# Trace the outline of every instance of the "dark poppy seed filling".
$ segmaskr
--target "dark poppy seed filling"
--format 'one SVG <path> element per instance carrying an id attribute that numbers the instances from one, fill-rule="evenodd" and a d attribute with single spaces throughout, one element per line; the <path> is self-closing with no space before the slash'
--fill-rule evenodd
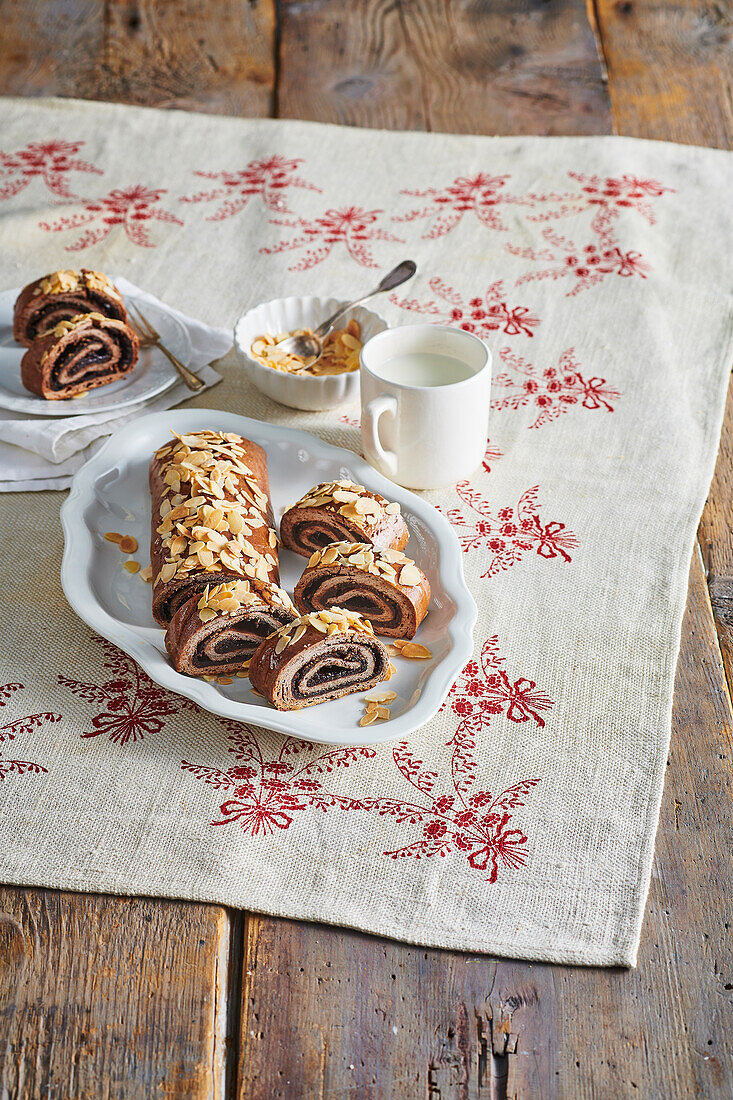
<path id="1" fill-rule="evenodd" d="M 67 344 L 55 357 L 50 374 L 50 383 L 53 390 L 59 393 L 71 385 L 82 385 L 88 388 L 105 376 L 126 373 L 134 361 L 134 350 L 132 342 L 124 330 L 113 334 L 108 331 L 93 331 L 82 329 L 72 335 Z"/>
<path id="2" fill-rule="evenodd" d="M 321 574 L 306 581 L 299 589 L 299 601 L 305 607 L 316 610 L 322 610 L 334 606 L 342 607 L 359 614 L 370 621 L 377 632 L 383 627 L 397 627 L 404 619 L 404 612 L 397 598 L 375 588 L 368 588 L 369 576 L 364 574 L 365 580 L 359 588 L 353 581 L 334 575 L 330 576 Z"/>
<path id="3" fill-rule="evenodd" d="M 241 622 L 229 624 L 226 619 L 221 620 L 219 626 L 199 641 L 193 656 L 193 666 L 198 669 L 216 669 L 225 666 L 229 670 L 233 664 L 243 663 L 248 660 L 265 637 L 277 630 L 289 617 L 261 611 L 251 611 Z"/>
<path id="4" fill-rule="evenodd" d="M 61 321 L 68 320 L 81 313 L 94 311 L 113 319 L 125 320 L 125 311 L 123 305 L 93 291 L 89 291 L 85 294 L 73 295 L 66 294 L 59 300 L 58 296 L 51 297 L 31 312 L 26 324 L 26 335 L 30 341 L 52 329 Z"/>
<path id="5" fill-rule="evenodd" d="M 91 389 L 123 378 L 131 372 L 138 359 L 139 344 L 136 334 L 122 321 L 87 312 L 61 323 L 32 342 L 21 362 L 21 380 L 26 388 L 47 400 L 64 399 L 77 396 Z"/>
<path id="6" fill-rule="evenodd" d="M 365 682 L 381 679 L 387 670 L 380 650 L 369 640 L 333 645 L 307 659 L 294 671 L 290 684 L 290 691 L 295 701 L 327 701 L 348 692 L 361 689 Z"/>
<path id="7" fill-rule="evenodd" d="M 346 524 L 342 524 L 330 517 L 321 519 L 317 525 L 311 521 L 295 522 L 292 527 L 292 538 L 297 544 L 301 553 L 311 553 L 332 543 L 351 537 L 351 530 Z"/>

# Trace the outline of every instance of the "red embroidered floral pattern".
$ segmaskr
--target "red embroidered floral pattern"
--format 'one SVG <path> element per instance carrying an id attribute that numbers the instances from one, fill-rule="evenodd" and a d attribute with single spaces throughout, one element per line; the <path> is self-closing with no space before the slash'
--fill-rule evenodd
<path id="1" fill-rule="evenodd" d="M 643 260 L 640 252 L 630 251 L 624 252 L 617 246 L 604 247 L 593 243 L 580 247 L 546 227 L 542 235 L 551 247 L 538 249 L 522 248 L 507 244 L 506 249 L 512 254 L 546 266 L 537 271 L 528 272 L 518 278 L 515 286 L 536 280 L 571 278 L 574 282 L 565 297 L 572 297 L 605 279 L 611 274 L 626 278 L 636 276 L 644 279 L 651 266 Z"/>
<path id="2" fill-rule="evenodd" d="M 54 723 L 61 720 L 61 715 L 49 712 L 42 712 L 18 718 L 0 727 L 0 743 L 14 740 L 18 735 L 29 734 L 46 723 Z M 46 768 L 32 761 L 16 759 L 7 759 L 0 752 L 0 781 L 4 780 L 13 773 L 18 775 L 47 773 Z M 24 690 L 24 685 L 19 683 L 10 683 L 0 686 L 0 707 L 5 707 L 16 691 Z"/>
<path id="3" fill-rule="evenodd" d="M 292 826 L 295 813 L 309 808 L 324 813 L 333 809 L 372 812 L 393 818 L 398 825 L 421 825 L 422 835 L 402 847 L 381 853 L 389 858 L 446 856 L 454 849 L 464 854 L 470 867 L 488 873 L 487 882 L 496 882 L 500 866 L 517 869 L 526 862 L 527 837 L 521 830 L 509 828 L 512 810 L 524 804 L 524 795 L 539 782 L 538 778 L 517 783 L 495 796 L 485 789 L 475 790 L 477 764 L 474 753 L 476 734 L 496 716 L 503 715 L 512 722 L 531 721 L 541 727 L 545 725 L 541 713 L 552 707 L 552 701 L 529 679 L 509 680 L 495 637 L 484 643 L 480 665 L 470 661 L 445 702 L 461 720 L 448 746 L 453 748 L 446 792 L 437 792 L 439 773 L 427 770 L 404 742 L 393 749 L 392 759 L 400 774 L 420 793 L 421 801 L 386 798 L 353 798 L 337 794 L 325 778 L 364 759 L 373 759 L 378 751 L 371 747 L 347 747 L 318 753 L 312 742 L 296 739 L 266 739 L 281 746 L 275 755 L 264 752 L 259 734 L 248 726 L 223 719 L 235 765 L 224 770 L 182 760 L 181 769 L 228 795 L 219 806 L 219 818 L 210 822 L 213 827 L 236 823 L 247 835 L 264 837 Z"/>
<path id="4" fill-rule="evenodd" d="M 490 438 L 487 442 L 487 445 L 482 464 L 483 468 L 487 473 L 491 472 L 490 462 L 496 459 L 503 457 L 503 452 L 497 447 L 491 443 Z"/>
<path id="5" fill-rule="evenodd" d="M 250 162 L 242 170 L 217 172 L 197 171 L 194 175 L 216 182 L 218 186 L 181 199 L 184 203 L 197 203 L 224 200 L 215 212 L 205 220 L 220 221 L 233 216 L 246 207 L 252 198 L 259 197 L 269 211 L 284 213 L 288 212 L 286 197 L 289 188 L 299 188 L 320 192 L 320 188 L 296 175 L 298 166 L 303 163 L 302 159 L 289 159 L 279 155 L 273 155 L 264 159 Z"/>
<path id="6" fill-rule="evenodd" d="M 407 223 L 423 219 L 432 219 L 423 236 L 424 239 L 436 239 L 449 233 L 459 224 L 466 214 L 473 214 L 484 227 L 498 231 L 506 231 L 499 208 L 500 204 L 534 205 L 535 197 L 516 198 L 503 190 L 510 175 L 492 176 L 486 173 L 480 173 L 470 177 L 459 177 L 443 189 L 403 190 L 402 194 L 428 200 L 425 204 L 392 219 L 396 222 Z"/>
<path id="7" fill-rule="evenodd" d="M 75 172 L 102 175 L 102 170 L 77 156 L 84 143 L 53 140 L 46 142 L 33 142 L 13 153 L 0 152 L 0 200 L 9 199 L 26 188 L 34 178 L 39 178 L 53 195 L 63 199 L 75 199 L 70 186 L 69 175 Z"/>
<path id="8" fill-rule="evenodd" d="M 100 707 L 100 711 L 92 718 L 92 729 L 81 734 L 82 739 L 104 735 L 111 741 L 121 744 L 142 740 L 146 734 L 157 734 L 163 728 L 166 718 L 179 712 L 182 706 L 195 706 L 155 685 L 135 661 L 105 639 L 95 636 L 94 640 L 103 647 L 105 658 L 102 666 L 110 671 L 112 677 L 100 685 L 74 680 L 59 674 L 59 684 L 70 689 L 77 696 Z"/>
<path id="9" fill-rule="evenodd" d="M 491 636 L 484 644 L 478 661 L 472 660 L 465 666 L 449 693 L 441 709 L 449 709 L 461 720 L 451 744 L 461 744 L 465 736 L 473 736 L 490 723 L 495 715 L 502 714 L 511 721 L 519 723 L 530 721 L 542 729 L 546 725 L 541 713 L 550 709 L 555 704 L 543 691 L 537 688 L 535 681 L 523 678 L 511 681 L 505 669 L 506 660 L 501 656 L 497 636 Z M 476 761 L 458 764 L 461 774 L 467 772 L 472 784 Z"/>
<path id="10" fill-rule="evenodd" d="M 539 487 L 534 486 L 523 493 L 515 507 L 502 507 L 495 515 L 488 501 L 465 481 L 456 485 L 457 494 L 475 516 L 467 519 L 459 508 L 448 509 L 446 516 L 457 529 L 459 541 L 465 553 L 482 547 L 492 555 L 489 567 L 481 576 L 489 578 L 521 561 L 525 553 L 532 552 L 546 559 L 560 559 L 569 563 L 571 559 L 569 552 L 578 546 L 577 537 L 557 520 L 543 525 L 539 514 L 540 506 L 537 499 Z"/>
<path id="11" fill-rule="evenodd" d="M 434 318 L 436 323 L 450 324 L 483 337 L 499 331 L 509 336 L 534 336 L 533 329 L 540 324 L 540 319 L 525 306 L 511 306 L 507 303 L 502 281 L 496 281 L 489 286 L 484 296 L 476 296 L 466 302 L 460 293 L 447 285 L 440 278 L 432 278 L 429 283 L 430 288 L 441 301 L 432 300 L 424 302 L 414 299 L 400 299 L 394 293 L 389 300 L 404 310 L 415 312 Z"/>
<path id="12" fill-rule="evenodd" d="M 325 812 L 331 809 L 349 810 L 362 808 L 359 801 L 339 795 L 324 788 L 322 778 L 340 768 L 347 768 L 359 758 L 373 758 L 377 751 L 367 747 L 336 748 L 313 757 L 314 746 L 308 741 L 289 738 L 283 739 L 276 757 L 266 759 L 255 730 L 246 725 L 223 719 L 222 723 L 229 729 L 230 752 L 237 764 L 226 771 L 182 761 L 182 768 L 219 790 L 228 790 L 232 795 L 219 806 L 220 818 L 211 825 L 224 825 L 236 822 L 247 833 L 253 836 L 271 834 L 277 829 L 286 829 L 293 823 L 293 814 L 309 807 Z M 310 757 L 305 764 L 296 757 Z"/>
<path id="13" fill-rule="evenodd" d="M 504 669 L 505 659 L 500 655 L 497 637 L 492 637 L 484 645 L 479 663 L 469 661 L 441 709 L 450 708 L 461 720 L 448 746 L 452 748 L 449 787 L 438 789 L 438 772 L 426 769 L 422 761 L 414 757 L 405 742 L 393 749 L 394 762 L 403 776 L 420 794 L 420 800 L 407 801 L 385 798 L 364 801 L 363 808 L 392 816 L 400 824 L 421 825 L 423 834 L 405 846 L 383 853 L 394 859 L 409 857 L 420 859 L 436 855 L 444 857 L 454 850 L 461 852 L 472 869 L 488 873 L 486 882 L 495 883 L 500 865 L 515 869 L 525 864 L 527 837 L 523 831 L 509 827 L 513 810 L 524 804 L 524 796 L 541 780 L 529 779 L 513 785 L 496 795 L 485 789 L 476 789 L 476 735 L 500 714 L 516 723 L 531 721 L 541 728 L 545 723 L 540 712 L 550 709 L 553 703 L 545 693 L 537 689 L 534 681 L 521 678 L 512 682 Z"/>
<path id="14" fill-rule="evenodd" d="M 40 222 L 40 229 L 51 232 L 63 232 L 87 226 L 83 233 L 72 243 L 66 246 L 66 251 L 80 251 L 105 239 L 116 225 L 122 227 L 129 240 L 138 246 L 150 248 L 155 247 L 149 231 L 152 221 L 164 222 L 182 226 L 183 222 L 170 212 L 157 206 L 166 191 L 162 189 L 154 190 L 141 185 L 122 189 L 115 189 L 103 198 L 85 201 L 81 212 L 49 222 Z"/>
<path id="15" fill-rule="evenodd" d="M 636 210 L 651 224 L 655 223 L 653 200 L 673 190 L 652 179 L 643 179 L 629 175 L 603 178 L 597 175 L 588 176 L 580 173 L 568 172 L 569 177 L 581 186 L 579 191 L 536 197 L 537 202 L 551 204 L 555 209 L 544 210 L 528 216 L 529 221 L 545 222 L 579 214 L 586 210 L 593 211 L 591 229 L 607 247 L 616 243 L 611 227 L 624 210 Z"/>
<path id="16" fill-rule="evenodd" d="M 366 211 L 355 206 L 338 209 L 329 209 L 322 216 L 312 220 L 300 218 L 273 218 L 270 223 L 297 230 L 296 235 L 274 246 L 261 247 L 260 252 L 266 255 L 274 255 L 286 251 L 306 249 L 300 260 L 288 269 L 292 271 L 303 271 L 313 267 L 328 257 L 336 244 L 342 243 L 351 257 L 358 263 L 367 267 L 378 267 L 368 246 L 375 241 L 386 241 L 399 242 L 400 239 L 380 228 L 376 224 L 383 210 Z"/>
<path id="17" fill-rule="evenodd" d="M 538 428 L 567 412 L 576 405 L 589 410 L 603 409 L 608 412 L 614 412 L 614 403 L 622 395 L 604 379 L 596 376 L 585 379 L 580 370 L 573 348 L 567 349 L 560 357 L 557 367 L 550 367 L 541 371 L 507 348 L 499 351 L 499 358 L 507 371 L 493 377 L 494 392 L 505 391 L 505 396 L 493 398 L 491 408 L 499 411 L 530 406 L 538 413 L 529 428 Z"/>

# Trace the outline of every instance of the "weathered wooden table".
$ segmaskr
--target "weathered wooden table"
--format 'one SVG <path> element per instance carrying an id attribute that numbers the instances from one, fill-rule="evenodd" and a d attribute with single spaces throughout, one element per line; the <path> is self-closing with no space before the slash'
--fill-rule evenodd
<path id="1" fill-rule="evenodd" d="M 733 405 L 730 401 L 718 465 L 694 555 L 676 688 L 673 736 L 652 882 L 637 970 L 630 972 L 538 965 L 414 948 L 336 928 L 277 920 L 204 905 L 0 887 L 0 1100 L 93 1098 L 206 1097 L 446 1100 L 725 1097 L 733 1096 L 733 961 L 731 949 L 731 675 L 733 671 Z M 727 147 L 733 134 L 730 58 L 724 8 L 713 0 L 514 0 L 159 0 L 0 0 L 0 93 L 23 95 L 57 94 L 246 116 L 294 117 L 366 126 L 500 134 L 621 134 Z"/>

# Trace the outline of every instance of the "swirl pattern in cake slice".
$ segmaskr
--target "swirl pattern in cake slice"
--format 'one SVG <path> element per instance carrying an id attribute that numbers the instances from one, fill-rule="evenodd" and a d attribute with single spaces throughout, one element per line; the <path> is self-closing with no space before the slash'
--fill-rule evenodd
<path id="1" fill-rule="evenodd" d="M 284 513 L 281 520 L 281 537 L 283 546 L 303 556 L 309 557 L 313 552 L 332 543 L 343 541 L 368 543 L 381 548 L 403 549 L 408 540 L 408 529 L 400 511 L 400 505 L 347 480 L 319 484 Z"/>
<path id="2" fill-rule="evenodd" d="M 303 615 L 268 638 L 259 646 L 251 660 L 249 675 L 252 686 L 279 710 L 294 710 L 337 699 L 352 693 L 367 690 L 388 677 L 390 668 L 388 651 L 382 642 L 374 636 L 371 625 L 360 616 L 341 608 L 333 608 L 328 611 Z"/>
<path id="3" fill-rule="evenodd" d="M 299 612 L 318 611 L 338 606 L 359 614 L 370 621 L 377 634 L 400 638 L 413 638 L 427 611 L 430 598 L 430 586 L 426 576 L 402 551 L 392 549 L 382 550 L 365 543 L 336 543 L 314 552 L 295 589 L 294 600 Z"/>
<path id="4" fill-rule="evenodd" d="M 94 312 L 111 319 L 127 321 L 127 315 L 121 294 L 106 276 L 96 271 L 83 269 L 79 272 L 66 270 L 54 272 L 31 283 L 22 290 L 15 304 L 13 330 L 14 340 L 29 347 L 35 339 L 54 328 L 62 321 L 69 320 L 82 313 Z"/>
<path id="5" fill-rule="evenodd" d="M 135 332 L 123 321 L 109 319 L 96 312 L 82 314 L 60 322 L 49 332 L 36 338 L 25 353 L 21 362 L 21 380 L 26 389 L 47 400 L 62 400 L 77 396 L 89 390 L 123 378 L 132 371 L 138 359 L 139 343 Z"/>
<path id="6" fill-rule="evenodd" d="M 243 670 L 262 640 L 297 617 L 288 593 L 277 586 L 258 581 L 236 580 L 206 588 L 200 597 L 194 594 L 174 614 L 165 636 L 166 647 L 176 671 L 189 676 L 217 675 Z"/>

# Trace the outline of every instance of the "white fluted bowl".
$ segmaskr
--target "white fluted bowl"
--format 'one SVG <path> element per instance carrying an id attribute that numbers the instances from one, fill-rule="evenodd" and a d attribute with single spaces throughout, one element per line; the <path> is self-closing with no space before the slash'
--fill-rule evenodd
<path id="1" fill-rule="evenodd" d="M 259 390 L 277 402 L 293 408 L 310 411 L 328 409 L 359 400 L 359 371 L 332 375 L 292 374 L 263 365 L 251 357 L 250 350 L 253 342 L 257 337 L 267 333 L 274 334 L 307 327 L 313 329 L 338 309 L 342 302 L 334 298 L 304 297 L 287 297 L 261 304 L 243 315 L 236 324 L 234 331 L 234 345 L 238 356 L 249 378 Z M 351 317 L 360 325 L 362 343 L 388 328 L 387 322 L 376 313 L 363 307 L 355 307 L 336 326 L 343 327 Z"/>

